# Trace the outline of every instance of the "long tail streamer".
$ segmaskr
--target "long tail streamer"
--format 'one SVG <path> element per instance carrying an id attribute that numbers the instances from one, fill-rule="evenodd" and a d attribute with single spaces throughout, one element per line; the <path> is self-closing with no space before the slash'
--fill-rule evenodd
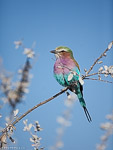
<path id="1" fill-rule="evenodd" d="M 86 107 L 83 107 L 85 114 L 89 122 L 93 121 L 92 120 L 90 115 Z"/>

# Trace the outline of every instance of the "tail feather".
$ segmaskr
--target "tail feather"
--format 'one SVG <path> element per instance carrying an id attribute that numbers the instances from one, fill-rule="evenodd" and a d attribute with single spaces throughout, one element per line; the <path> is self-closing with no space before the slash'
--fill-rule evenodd
<path id="1" fill-rule="evenodd" d="M 89 122 L 93 121 L 92 120 L 90 115 L 86 107 L 86 105 L 85 101 L 81 95 L 81 98 L 79 94 L 78 96 L 80 103 L 84 110 L 86 116 Z"/>
<path id="2" fill-rule="evenodd" d="M 90 115 L 86 107 L 86 105 L 85 101 L 83 97 L 83 89 L 82 85 L 78 82 L 77 86 L 75 86 L 75 91 L 77 91 L 73 93 L 77 94 L 79 101 L 84 110 L 86 116 L 88 121 L 91 122 L 92 120 Z"/>
<path id="3" fill-rule="evenodd" d="M 87 118 L 90 123 L 92 120 L 90 115 L 86 107 L 83 106 L 84 111 Z"/>

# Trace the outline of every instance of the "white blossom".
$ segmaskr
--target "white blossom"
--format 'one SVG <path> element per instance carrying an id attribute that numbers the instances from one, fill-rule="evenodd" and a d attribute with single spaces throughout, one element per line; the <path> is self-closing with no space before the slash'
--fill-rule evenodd
<path id="1" fill-rule="evenodd" d="M 6 97 L 1 97 L 1 101 L 2 100 L 4 104 L 7 103 L 8 103 L 8 98 Z"/>
<path id="2" fill-rule="evenodd" d="M 104 69 L 107 71 L 108 70 L 108 66 L 106 65 L 104 65 Z"/>
<path id="3" fill-rule="evenodd" d="M 17 109 L 13 111 L 14 115 L 14 117 L 16 117 L 19 111 L 19 109 Z"/>
<path id="4" fill-rule="evenodd" d="M 39 122 L 37 121 L 35 121 L 35 125 L 33 125 L 34 129 L 35 132 L 40 131 L 44 130 L 41 128 L 40 127 Z"/>
<path id="5" fill-rule="evenodd" d="M 99 73 L 98 75 L 98 79 L 101 80 L 101 77 Z"/>
<path id="6" fill-rule="evenodd" d="M 11 121 L 9 117 L 7 117 L 9 116 L 5 117 L 6 123 L 7 121 L 6 126 L 8 126 L 8 123 L 10 123 L 10 121 Z"/>
<path id="7" fill-rule="evenodd" d="M 29 74 L 29 78 L 31 79 L 35 76 L 33 74 Z"/>
<path id="8" fill-rule="evenodd" d="M 103 63 L 103 61 L 98 61 L 100 62 L 96 62 L 99 64 Z"/>
<path id="9" fill-rule="evenodd" d="M 23 90 L 24 93 L 29 93 L 29 89 L 25 88 Z"/>
<path id="10" fill-rule="evenodd" d="M 31 122 L 28 126 L 28 130 L 29 132 L 32 126 L 32 123 Z"/>
<path id="11" fill-rule="evenodd" d="M 33 50 L 30 48 L 24 48 L 24 54 L 27 55 L 28 58 L 33 58 L 35 54 Z"/>
<path id="12" fill-rule="evenodd" d="M 106 116 L 106 118 L 112 121 L 113 121 L 113 114 L 110 114 Z"/>
<path id="13" fill-rule="evenodd" d="M 74 94 L 69 94 L 68 97 L 69 98 L 65 100 L 64 103 L 67 107 L 72 107 L 74 103 L 77 99 L 77 96 Z"/>
<path id="14" fill-rule="evenodd" d="M 65 145 L 64 144 L 62 141 L 58 141 L 56 144 L 56 147 L 61 148 Z"/>
<path id="15" fill-rule="evenodd" d="M 104 52 L 103 56 L 107 56 L 106 52 L 105 54 Z"/>
<path id="16" fill-rule="evenodd" d="M 110 76 L 113 77 L 113 66 L 109 66 L 109 67 L 105 65 L 104 66 L 105 71 L 104 69 L 102 72 L 106 78 L 108 75 L 112 75 Z"/>
<path id="17" fill-rule="evenodd" d="M 29 82 L 16 82 L 16 87 L 20 87 L 20 86 L 24 88 L 28 87 L 29 86 Z"/>
<path id="18" fill-rule="evenodd" d="M 31 145 L 35 148 L 33 149 L 39 149 L 40 143 L 41 138 L 36 135 L 36 132 L 39 131 L 39 128 L 41 132 L 41 129 L 38 121 L 35 121 L 35 125 L 30 123 L 31 124 L 27 124 L 28 120 L 27 119 L 23 121 L 23 122 L 25 126 L 23 130 L 26 131 L 28 131 L 32 137 L 30 137 L 30 141 L 34 144 Z M 32 129 L 34 128 L 34 132 L 35 134 L 32 133 Z M 35 129 L 38 128 L 37 130 Z"/>
<path id="19" fill-rule="evenodd" d="M 18 72 L 20 74 L 22 74 L 23 70 L 21 69 L 19 69 Z"/>
<path id="20" fill-rule="evenodd" d="M 35 143 L 31 145 L 34 147 L 34 150 L 40 150 L 38 149 L 40 145 L 40 142 L 37 142 L 39 143 Z M 41 148 L 39 149 L 41 150 Z"/>
<path id="21" fill-rule="evenodd" d="M 27 125 L 28 119 L 24 120 L 23 121 L 24 125 Z"/>
<path id="22" fill-rule="evenodd" d="M 37 121 L 34 122 L 37 124 L 39 124 L 39 122 Z"/>
<path id="23" fill-rule="evenodd" d="M 30 141 L 34 143 L 34 138 L 33 140 L 30 136 Z"/>
<path id="24" fill-rule="evenodd" d="M 103 145 L 97 145 L 97 150 L 105 150 L 106 149 L 106 145 L 102 144 Z"/>
<path id="25" fill-rule="evenodd" d="M 110 122 L 102 123 L 100 127 L 101 127 L 101 129 L 105 130 L 105 134 L 101 136 L 101 144 L 97 145 L 97 150 L 105 150 L 107 147 L 107 143 L 110 136 L 111 135 L 113 134 L 113 113 L 106 116 L 106 118 L 110 120 L 108 121 Z"/>
<path id="26" fill-rule="evenodd" d="M 105 122 L 107 123 L 102 123 L 100 127 L 105 130 L 106 130 L 110 129 L 113 125 L 109 122 Z"/>
<path id="27" fill-rule="evenodd" d="M 1 143 L 6 144 L 6 141 L 7 137 L 5 133 L 1 138 Z"/>
<path id="28" fill-rule="evenodd" d="M 77 98 L 78 97 L 74 94 L 72 94 L 70 95 L 67 91 L 67 99 L 64 101 L 66 106 L 67 106 L 66 110 L 64 111 L 63 112 L 62 116 L 57 117 L 57 122 L 61 125 L 59 126 L 61 127 L 57 128 L 56 132 L 57 130 L 57 139 L 54 146 L 51 146 L 51 150 L 56 150 L 62 148 L 64 145 L 62 141 L 62 139 L 64 132 L 67 127 L 71 126 L 71 124 L 72 124 L 70 120 L 72 115 L 72 107 L 74 103 Z"/>
<path id="29" fill-rule="evenodd" d="M 68 127 L 69 126 L 71 126 L 71 122 L 65 119 L 64 117 L 60 116 L 57 118 L 57 122 L 60 124 Z"/>
<path id="30" fill-rule="evenodd" d="M 13 91 L 11 89 L 8 93 L 8 98 L 11 99 L 16 99 L 18 96 L 16 92 L 17 91 Z"/>
<path id="31" fill-rule="evenodd" d="M 10 84 L 11 82 L 11 77 L 7 77 L 3 75 L 2 78 L 2 82 L 6 84 Z"/>
<path id="32" fill-rule="evenodd" d="M 42 139 L 37 137 L 39 136 L 33 134 L 32 136 L 34 140 L 38 140 L 36 139 L 40 140 Z"/>
<path id="33" fill-rule="evenodd" d="M 111 75 L 112 77 L 113 75 L 113 66 L 109 66 L 108 70 Z"/>
<path id="34" fill-rule="evenodd" d="M 39 148 L 40 144 L 41 137 L 40 139 L 37 135 L 33 135 L 32 133 L 32 138 L 30 138 L 30 141 L 35 144 L 33 144 L 31 145 L 35 148 Z"/>
<path id="35" fill-rule="evenodd" d="M 26 125 L 23 130 L 24 131 L 30 131 L 31 127 L 32 129 L 32 124 L 31 123 L 27 125 Z"/>
<path id="36" fill-rule="evenodd" d="M 14 41 L 15 47 L 16 49 L 20 48 L 18 47 L 22 45 L 22 41 L 21 40 L 19 41 Z"/>
<path id="37" fill-rule="evenodd" d="M 107 140 L 108 137 L 106 135 L 102 135 L 104 136 L 101 136 L 101 140 L 103 141 Z"/>
<path id="38" fill-rule="evenodd" d="M 57 128 L 56 130 L 57 134 L 63 134 L 64 130 L 63 132 L 62 128 Z"/>
<path id="39" fill-rule="evenodd" d="M 110 42 L 108 46 L 108 49 L 111 49 L 113 44 L 113 42 Z"/>
<path id="40" fill-rule="evenodd" d="M 100 67 L 98 71 L 101 72 L 103 69 L 103 67 Z"/>
<path id="41" fill-rule="evenodd" d="M 84 71 L 87 72 L 87 69 L 85 67 Z"/>

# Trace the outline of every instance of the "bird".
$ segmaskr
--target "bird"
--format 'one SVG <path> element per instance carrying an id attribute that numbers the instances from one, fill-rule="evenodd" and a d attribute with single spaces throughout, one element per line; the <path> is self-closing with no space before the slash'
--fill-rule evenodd
<path id="1" fill-rule="evenodd" d="M 83 97 L 83 81 L 80 75 L 80 69 L 79 65 L 75 59 L 74 58 L 73 53 L 71 49 L 65 46 L 58 46 L 60 47 L 56 47 L 55 50 L 49 51 L 54 54 L 56 58 L 53 71 L 54 72 L 54 76 L 58 83 L 63 86 L 66 87 L 68 87 L 69 90 L 77 95 L 79 101 L 84 111 L 88 121 L 91 122 L 92 120 L 90 115 L 86 107 L 86 105 L 85 101 Z"/>

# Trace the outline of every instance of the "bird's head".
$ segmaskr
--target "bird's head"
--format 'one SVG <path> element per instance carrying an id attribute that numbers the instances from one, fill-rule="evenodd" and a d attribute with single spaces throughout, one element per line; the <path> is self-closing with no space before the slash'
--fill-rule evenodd
<path id="1" fill-rule="evenodd" d="M 71 49 L 67 47 L 63 46 L 60 46 L 58 47 L 54 50 L 50 51 L 50 52 L 55 54 L 56 58 L 58 58 L 64 56 L 69 56 L 73 58 L 73 54 Z"/>

